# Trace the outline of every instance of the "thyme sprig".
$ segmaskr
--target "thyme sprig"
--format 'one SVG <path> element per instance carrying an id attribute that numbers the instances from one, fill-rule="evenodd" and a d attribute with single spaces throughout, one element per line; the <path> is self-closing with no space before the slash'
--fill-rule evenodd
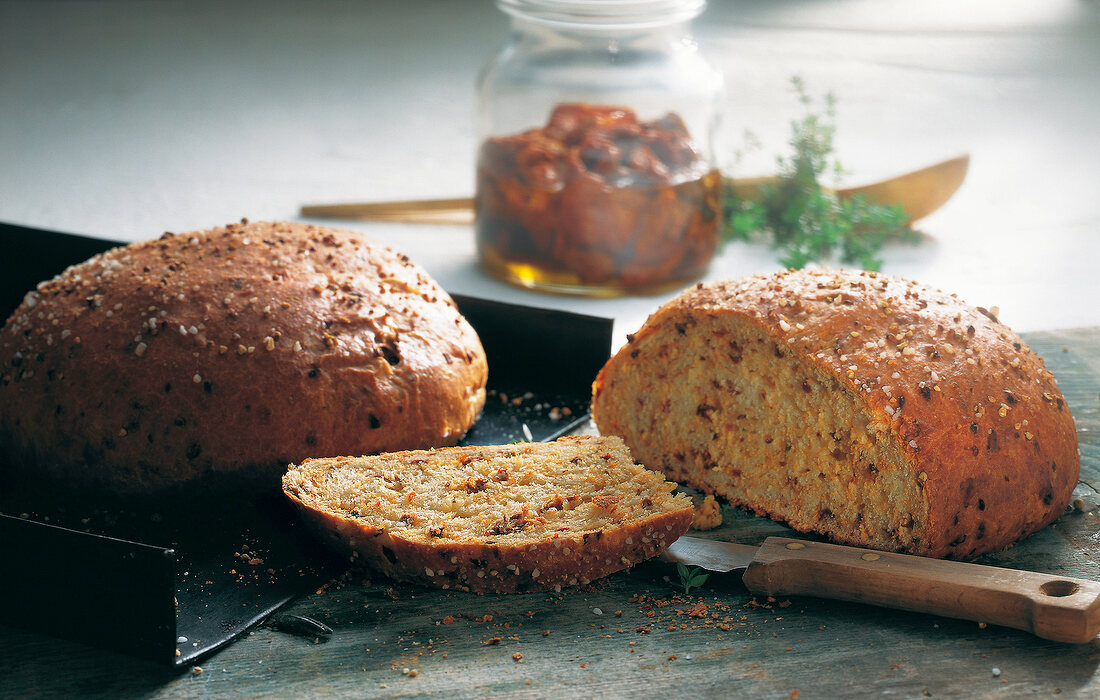
<path id="1" fill-rule="evenodd" d="M 819 108 L 809 94 L 802 78 L 794 77 L 791 82 L 805 113 L 792 123 L 791 156 L 777 158 L 779 183 L 761 186 L 758 200 L 741 199 L 728 187 L 725 202 L 726 219 L 725 234 L 727 240 L 765 241 L 780 251 L 780 263 L 788 267 L 801 268 L 812 262 L 826 263 L 837 258 L 845 265 L 857 265 L 865 269 L 878 270 L 883 262 L 880 254 L 886 241 L 917 242 L 920 236 L 909 227 L 907 217 L 899 206 L 887 206 L 867 201 L 863 194 L 843 199 L 821 185 L 820 179 L 827 171 L 838 177 L 845 172 L 838 160 L 832 157 L 837 101 L 831 93 L 826 94 Z"/>

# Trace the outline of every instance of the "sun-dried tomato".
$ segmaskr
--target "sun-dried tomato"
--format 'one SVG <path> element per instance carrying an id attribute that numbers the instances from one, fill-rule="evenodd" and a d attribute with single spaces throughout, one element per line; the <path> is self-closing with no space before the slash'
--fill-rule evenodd
<path id="1" fill-rule="evenodd" d="M 599 288 L 624 292 L 648 291 L 698 277 L 705 271 L 718 245 L 720 176 L 700 153 L 682 120 L 675 114 L 642 123 L 630 108 L 559 104 L 544 127 L 485 141 L 479 152 L 477 199 L 477 242 L 483 261 L 491 272 L 507 279 L 551 287 Z"/>

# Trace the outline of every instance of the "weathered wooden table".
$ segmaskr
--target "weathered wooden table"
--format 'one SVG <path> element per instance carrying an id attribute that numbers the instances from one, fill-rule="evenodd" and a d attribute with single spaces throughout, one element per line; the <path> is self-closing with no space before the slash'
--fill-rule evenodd
<path id="1" fill-rule="evenodd" d="M 482 596 L 397 585 L 355 571 L 292 603 L 283 614 L 311 616 L 333 628 L 331 636 L 300 635 L 262 626 L 195 667 L 178 671 L 85 646 L 0 627 L 0 694 L 9 697 L 379 696 L 540 696 L 819 697 L 902 696 L 1012 697 L 1025 695 L 1100 696 L 1100 642 L 1072 646 L 1044 641 L 1023 632 L 968 622 L 807 598 L 769 600 L 753 599 L 733 576 L 712 575 L 703 587 L 686 595 L 672 584 L 679 578 L 670 564 L 651 563 L 585 587 L 556 594 Z M 1056 375 L 1076 418 L 1082 458 L 1082 478 L 1075 493 L 1076 503 L 1057 523 L 1006 552 L 983 558 L 982 563 L 1100 580 L 1100 450 L 1100 328 L 1030 334 L 1026 338 Z M 726 508 L 724 526 L 702 535 L 752 543 L 772 534 L 790 534 L 781 525 Z"/>

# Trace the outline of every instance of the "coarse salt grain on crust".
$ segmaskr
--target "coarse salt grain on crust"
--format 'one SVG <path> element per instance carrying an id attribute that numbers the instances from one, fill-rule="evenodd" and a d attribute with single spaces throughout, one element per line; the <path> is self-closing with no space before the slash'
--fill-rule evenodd
<path id="1" fill-rule="evenodd" d="M 121 492 L 152 492 L 210 475 L 267 476 L 273 486 L 287 463 L 311 455 L 351 454 L 455 444 L 476 418 L 485 400 L 486 360 L 478 337 L 437 283 L 406 257 L 351 231 L 293 223 L 245 223 L 131 244 L 102 253 L 37 286 L 11 316 L 0 335 L 0 446 L 7 451 L 5 463 L 73 487 L 95 486 Z"/>
<path id="2" fill-rule="evenodd" d="M 853 544 L 940 557 L 968 558 L 1004 547 L 1052 522 L 1062 511 L 1076 483 L 1080 462 L 1073 420 L 1054 379 L 1038 357 L 988 309 L 970 307 L 951 295 L 908 281 L 867 271 L 791 271 L 693 287 L 658 310 L 605 367 L 594 385 L 593 416 L 602 433 L 621 435 L 639 460 L 677 480 L 808 531 Z"/>
<path id="3" fill-rule="evenodd" d="M 688 530 L 693 514 L 692 502 L 659 474 L 635 463 L 622 441 L 615 437 L 571 436 L 552 442 L 400 452 L 367 457 L 317 459 L 290 466 L 283 480 L 283 491 L 323 536 L 367 565 L 395 579 L 481 593 L 553 590 L 589 582 L 657 555 Z"/>

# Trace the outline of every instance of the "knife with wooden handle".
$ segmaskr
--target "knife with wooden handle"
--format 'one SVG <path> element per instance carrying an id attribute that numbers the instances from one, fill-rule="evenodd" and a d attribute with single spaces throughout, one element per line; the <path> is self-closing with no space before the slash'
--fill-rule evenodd
<path id="1" fill-rule="evenodd" d="M 1049 640 L 1076 643 L 1089 643 L 1100 631 L 1100 583 L 1089 580 L 892 553 L 771 536 L 760 547 L 681 536 L 662 556 L 667 560 L 718 572 L 744 570 L 743 580 L 750 593 L 775 597 L 799 595 L 853 602 L 964 619 L 1022 629 Z"/>

